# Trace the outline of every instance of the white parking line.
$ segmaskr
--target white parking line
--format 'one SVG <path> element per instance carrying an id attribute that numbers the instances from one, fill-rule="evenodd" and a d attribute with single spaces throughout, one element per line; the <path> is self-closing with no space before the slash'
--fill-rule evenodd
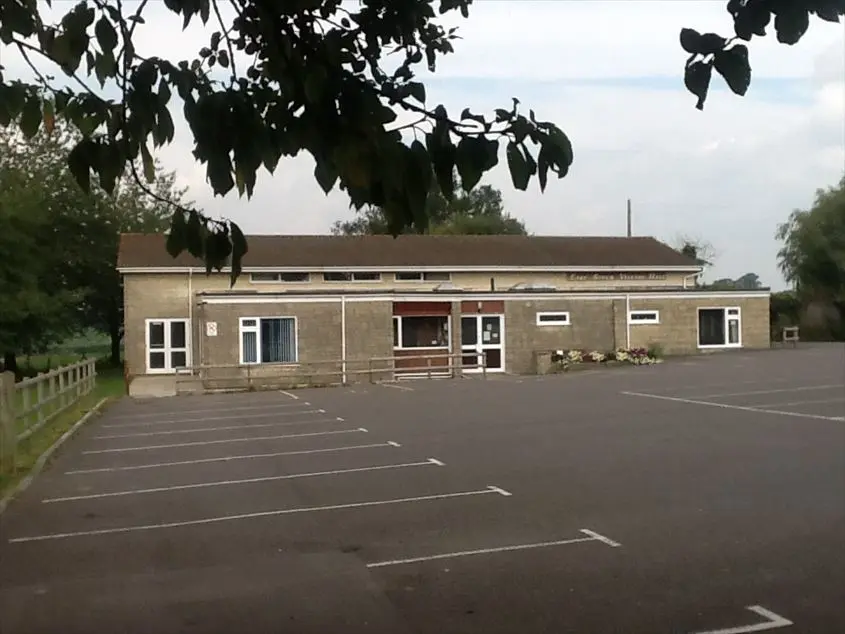
<path id="1" fill-rule="evenodd" d="M 173 412 L 151 412 L 132 414 L 128 414 L 111 416 L 112 419 L 121 420 L 128 420 L 152 418 L 156 418 L 164 416 L 185 415 L 209 413 L 237 412 L 242 411 L 310 406 L 309 402 L 296 403 L 282 402 L 272 404 L 224 408 L 217 408 L 188 410 Z"/>
<path id="2" fill-rule="evenodd" d="M 308 424 L 336 422 L 342 422 L 342 419 L 332 418 L 315 419 L 298 421 L 277 422 L 254 424 L 225 426 L 217 427 L 207 427 L 179 430 L 171 430 L 148 432 L 137 432 L 133 433 L 101 435 L 92 437 L 93 440 L 98 440 L 172 435 L 238 430 L 288 426 Z"/>
<path id="3" fill-rule="evenodd" d="M 789 388 L 762 390 L 739 392 L 690 395 L 694 398 L 698 399 L 727 397 L 740 396 L 794 392 L 820 390 L 837 388 L 842 389 L 842 384 L 834 384 L 832 385 L 808 386 Z"/>
<path id="4" fill-rule="evenodd" d="M 161 420 L 149 422 L 132 423 L 128 423 L 109 425 L 103 425 L 104 428 L 120 428 L 142 426 L 175 425 L 173 424 L 227 420 L 243 420 L 269 418 L 275 418 L 289 416 L 294 416 L 304 414 L 325 413 L 325 409 L 311 409 L 306 410 L 279 412 L 273 412 L 262 414 L 253 414 L 229 416 L 222 416 L 195 418 L 188 418 Z"/>
<path id="5" fill-rule="evenodd" d="M 666 396 L 635 392 L 623 391 L 621 394 L 632 396 L 636 396 L 682 403 L 710 406 L 719 408 L 787 416 L 803 418 L 838 421 L 843 420 L 843 418 L 802 413 L 745 406 L 728 404 Z"/>
<path id="6" fill-rule="evenodd" d="M 485 554 L 490 554 L 559 546 L 594 541 L 599 541 L 617 548 L 620 544 L 587 529 L 581 529 L 580 532 L 585 533 L 588 537 L 524 544 L 454 552 L 425 556 L 376 562 L 367 564 L 366 568 L 375 568 L 446 559 Z"/>
<path id="7" fill-rule="evenodd" d="M 845 403 L 845 397 L 838 397 L 840 398 L 828 399 L 793 401 L 787 402 L 765 403 L 750 405 L 752 407 L 776 407 L 795 406 L 809 404 Z"/>
<path id="8" fill-rule="evenodd" d="M 392 441 L 388 442 L 317 449 L 253 454 L 228 456 L 202 459 L 165 462 L 117 467 L 109 467 L 73 470 L 64 472 L 65 475 L 73 475 L 114 472 L 140 470 L 176 466 L 200 464 L 275 457 L 324 453 L 363 449 L 387 447 L 402 447 L 399 443 Z"/>
<path id="9" fill-rule="evenodd" d="M 193 489 L 258 483 L 323 476 L 338 475 L 426 466 L 445 466 L 444 462 L 431 458 L 424 461 L 333 470 L 250 478 L 234 480 L 226 480 L 140 489 L 128 490 L 95 494 L 90 494 L 43 499 L 41 503 L 50 503 L 97 499 L 166 492 Z"/>
<path id="10" fill-rule="evenodd" d="M 126 533 L 212 524 L 238 520 L 280 516 L 293 514 L 392 505 L 415 502 L 439 500 L 494 494 L 501 495 L 497 491 L 489 487 L 484 489 L 461 492 L 363 502 L 283 509 L 233 515 L 226 515 L 193 520 L 90 530 L 19 537 L 8 539 L 9 543 L 22 543 L 40 541 L 64 539 L 76 537 Z"/>
<path id="11" fill-rule="evenodd" d="M 409 387 L 396 384 L 388 383 L 384 383 L 380 384 L 384 387 L 387 387 L 397 389 L 404 391 L 415 391 L 414 388 Z"/>
<path id="12" fill-rule="evenodd" d="M 280 390 L 280 393 L 285 395 L 289 397 L 294 400 L 299 400 L 299 396 L 296 395 L 288 391 L 282 390 Z"/>
<path id="13" fill-rule="evenodd" d="M 113 453 L 137 451 L 209 445 L 243 442 L 249 442 L 293 438 L 330 435 L 337 434 L 365 432 L 369 431 L 364 428 L 359 428 L 355 429 L 331 431 L 259 437 L 253 437 L 219 440 L 202 441 L 137 447 L 88 450 L 81 452 L 83 454 L 94 454 Z"/>
<path id="14" fill-rule="evenodd" d="M 743 634 L 781 628 L 793 625 L 793 622 L 786 619 L 777 614 L 758 605 L 753 606 L 748 606 L 746 609 L 764 617 L 767 621 L 747 626 L 742 626 L 716 630 L 711 630 L 703 632 L 698 632 L 695 634 Z"/>

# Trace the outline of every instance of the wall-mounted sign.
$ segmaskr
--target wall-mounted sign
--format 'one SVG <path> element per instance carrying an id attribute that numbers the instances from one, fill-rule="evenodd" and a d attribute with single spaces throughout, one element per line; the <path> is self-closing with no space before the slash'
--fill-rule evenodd
<path id="1" fill-rule="evenodd" d="M 218 329 L 217 322 L 206 322 L 206 337 L 216 337 L 218 333 Z"/>
<path id="2" fill-rule="evenodd" d="M 572 273 L 568 274 L 568 279 L 572 281 L 649 281 L 666 280 L 666 273 L 648 272 L 634 272 L 606 273 Z"/>

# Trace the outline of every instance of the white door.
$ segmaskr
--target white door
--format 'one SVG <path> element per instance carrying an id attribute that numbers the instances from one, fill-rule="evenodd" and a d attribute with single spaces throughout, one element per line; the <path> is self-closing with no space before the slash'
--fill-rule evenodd
<path id="1" fill-rule="evenodd" d="M 481 372 L 481 368 L 474 368 L 481 364 L 480 354 L 486 353 L 486 371 L 504 372 L 504 315 L 467 315 L 461 317 L 462 359 L 463 365 L 470 366 L 464 372 Z"/>

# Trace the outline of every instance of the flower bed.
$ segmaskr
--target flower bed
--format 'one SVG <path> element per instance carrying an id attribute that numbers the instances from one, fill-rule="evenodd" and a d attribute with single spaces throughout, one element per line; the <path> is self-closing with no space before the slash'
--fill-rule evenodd
<path id="1" fill-rule="evenodd" d="M 581 350 L 577 349 L 567 350 L 557 350 L 551 356 L 554 371 L 566 371 L 577 367 L 585 369 L 590 366 L 644 365 L 653 365 L 662 361 L 654 352 L 644 348 L 634 348 L 628 349 L 621 348 L 608 352 Z"/>

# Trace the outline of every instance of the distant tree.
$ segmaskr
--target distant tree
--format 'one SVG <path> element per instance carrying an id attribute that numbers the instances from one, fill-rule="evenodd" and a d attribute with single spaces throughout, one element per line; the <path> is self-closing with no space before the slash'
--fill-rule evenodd
<path id="1" fill-rule="evenodd" d="M 337 185 L 357 210 L 370 205 L 384 210 L 392 230 L 428 227 L 425 211 L 429 177 L 433 168 L 447 201 L 453 198 L 449 175 L 457 167 L 463 188 L 469 192 L 498 163 L 502 144 L 514 188 L 525 190 L 535 175 L 543 192 L 550 174 L 565 177 L 574 159 L 570 140 L 556 125 L 513 107 L 499 108 L 485 117 L 464 108 L 458 117 L 430 101 L 416 71 L 421 63 L 434 73 L 438 58 L 452 52 L 457 29 L 443 29 L 437 18 L 458 12 L 467 19 L 471 0 L 414 0 L 343 3 L 339 0 L 272 1 L 268 0 L 165 0 L 168 18 L 187 27 L 197 17 L 207 29 L 208 42 L 186 61 L 138 54 L 136 28 L 149 4 L 86 0 L 64 4 L 58 22 L 50 23 L 44 4 L 57 9 L 60 3 L 0 0 L 0 43 L 17 49 L 29 65 L 34 78 L 22 81 L 0 73 L 0 126 L 15 121 L 29 138 L 43 122 L 48 128 L 58 115 L 83 133 L 67 162 L 80 186 L 87 190 L 93 173 L 109 193 L 124 171 L 142 172 L 150 184 L 155 178 L 150 144 L 157 147 L 174 141 L 173 113 L 183 114 L 191 130 L 195 158 L 204 165 L 215 196 L 234 190 L 251 197 L 261 167 L 273 174 L 281 157 L 307 152 L 316 160 L 314 178 L 327 193 Z M 702 109 L 714 67 L 736 94 L 745 94 L 751 79 L 747 48 L 735 40 L 764 34 L 773 14 L 778 41 L 794 45 L 806 32 L 811 14 L 832 22 L 845 12 L 842 0 L 728 0 L 726 5 L 734 23 L 735 39 L 683 28 L 679 43 L 689 54 L 683 81 Z M 236 223 L 209 219 L 199 211 L 177 203 L 167 248 L 174 255 L 186 249 L 218 269 L 230 260 L 235 280 L 248 244 Z M 60 87 L 43 70 L 43 59 L 58 65 L 73 80 Z M 120 93 L 116 100 L 98 93 L 95 82 Z M 397 110 L 414 118 L 397 124 Z"/>
<path id="2" fill-rule="evenodd" d="M 824 190 L 817 190 L 813 206 L 807 210 L 794 210 L 785 222 L 778 225 L 775 237 L 783 243 L 778 253 L 779 266 L 786 280 L 793 285 L 802 303 L 818 302 L 834 306 L 840 315 L 840 322 L 845 322 L 845 175 L 837 185 Z"/>
<path id="3" fill-rule="evenodd" d="M 467 193 L 457 189 L 451 201 L 446 199 L 433 183 L 431 192 L 427 200 L 427 213 L 430 218 L 428 232 L 432 234 L 505 234 L 528 235 L 523 222 L 507 213 L 504 208 L 501 191 L 489 185 L 482 185 Z M 391 226 L 384 209 L 372 206 L 363 209 L 350 221 L 337 221 L 332 228 L 332 234 L 340 235 L 391 234 L 395 228 Z"/>
<path id="4" fill-rule="evenodd" d="M 721 278 L 708 285 L 709 288 L 718 289 L 754 290 L 763 288 L 759 277 L 756 273 L 748 273 L 736 279 L 728 278 Z"/>

